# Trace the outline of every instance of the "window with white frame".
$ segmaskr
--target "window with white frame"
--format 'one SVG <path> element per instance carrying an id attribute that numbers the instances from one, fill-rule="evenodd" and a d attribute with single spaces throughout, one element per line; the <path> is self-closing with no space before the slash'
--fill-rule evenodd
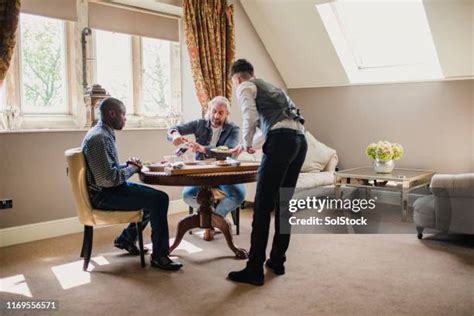
<path id="1" fill-rule="evenodd" d="M 402 1 L 384 0 L 338 0 L 327 4 L 315 5 L 318 11 L 349 79 L 353 83 L 360 83 L 439 79 L 443 77 L 437 54 L 426 15 L 422 0 L 406 0 Z"/>
<path id="2" fill-rule="evenodd" d="M 151 38 L 142 37 L 141 40 L 141 66 L 142 80 L 141 84 L 142 102 L 142 114 L 148 116 L 160 113 L 166 115 L 170 114 L 171 108 L 167 105 L 173 102 L 178 102 L 173 99 L 171 87 L 173 74 L 172 43 L 169 41 L 159 40 Z"/>
<path id="3" fill-rule="evenodd" d="M 135 36 L 100 30 L 93 30 L 95 41 L 95 51 L 96 61 L 95 72 L 96 82 L 102 86 L 110 95 L 121 100 L 126 106 L 128 114 L 132 116 L 153 117 L 165 117 L 176 114 L 180 100 L 179 43 L 152 38 Z"/>
<path id="4" fill-rule="evenodd" d="M 0 113 L 5 110 L 6 106 L 6 95 L 5 88 L 6 90 L 6 85 L 2 84 L 4 85 L 0 86 Z"/>
<path id="5" fill-rule="evenodd" d="M 97 82 L 112 96 L 120 100 L 124 103 L 129 114 L 133 114 L 133 85 L 132 62 L 132 37 L 129 35 L 98 30 L 94 30 L 95 35 L 96 53 L 96 64 L 95 62 Z"/>
<path id="6" fill-rule="evenodd" d="M 65 22 L 60 20 L 26 14 L 21 14 L 19 32 L 20 36 L 18 46 L 20 49 L 20 61 L 19 65 L 20 73 L 20 88 L 21 92 L 20 97 L 21 111 L 25 114 L 54 113 L 69 114 L 66 67 L 66 59 Z"/>
<path id="7" fill-rule="evenodd" d="M 20 124 L 14 125 L 21 129 L 56 129 L 84 127 L 85 118 L 77 119 L 87 114 L 80 107 L 82 90 L 78 91 L 75 72 L 77 56 L 81 53 L 75 50 L 75 42 L 82 34 L 76 34 L 75 22 L 25 13 L 21 13 L 14 56 L 4 84 L 0 90 L 0 116 L 5 115 L 6 108 L 21 114 Z M 181 116 L 181 90 L 180 47 L 179 42 L 174 39 L 170 41 L 127 34 L 93 29 L 92 43 L 94 62 L 89 65 L 89 70 L 93 75 L 93 81 L 88 84 L 100 83 L 110 95 L 123 101 L 132 120 L 127 123 L 127 127 L 166 127 L 170 118 L 175 120 Z"/>

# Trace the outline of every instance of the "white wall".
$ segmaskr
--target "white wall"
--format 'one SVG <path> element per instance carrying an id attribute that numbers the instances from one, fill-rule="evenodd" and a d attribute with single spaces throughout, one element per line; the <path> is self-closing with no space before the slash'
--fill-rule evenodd
<path id="1" fill-rule="evenodd" d="M 307 120 L 306 127 L 316 138 L 337 150 L 341 169 L 370 165 L 371 161 L 365 156 L 365 149 L 368 144 L 380 140 L 387 140 L 402 144 L 405 149 L 405 156 L 395 164 L 399 167 L 420 168 L 431 169 L 440 173 L 451 173 L 474 172 L 474 80 L 462 80 L 458 81 L 419 83 L 302 89 L 289 89 L 290 96 L 301 108 L 303 114 Z"/>
<path id="2" fill-rule="evenodd" d="M 442 67 L 444 76 L 448 78 L 465 77 L 474 77 L 474 1 L 470 0 L 423 0 L 423 2 L 430 27 L 440 63 Z"/>

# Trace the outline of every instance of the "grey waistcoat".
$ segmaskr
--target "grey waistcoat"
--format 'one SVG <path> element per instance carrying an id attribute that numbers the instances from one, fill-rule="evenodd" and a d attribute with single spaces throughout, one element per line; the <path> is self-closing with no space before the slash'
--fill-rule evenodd
<path id="1" fill-rule="evenodd" d="M 254 79 L 250 81 L 256 85 L 257 89 L 256 99 L 255 100 L 260 122 L 259 121 L 260 128 L 265 136 L 267 134 L 273 125 L 287 118 L 297 120 L 304 124 L 304 118 L 300 115 L 298 110 L 293 102 L 284 91 L 260 79 Z"/>

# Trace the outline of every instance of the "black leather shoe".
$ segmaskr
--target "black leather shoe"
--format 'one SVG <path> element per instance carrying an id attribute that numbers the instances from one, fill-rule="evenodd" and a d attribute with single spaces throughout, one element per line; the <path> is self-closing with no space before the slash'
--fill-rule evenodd
<path id="1" fill-rule="evenodd" d="M 120 237 L 117 237 L 114 242 L 114 246 L 120 249 L 125 250 L 131 255 L 135 256 L 140 255 L 140 251 L 138 247 L 135 244 Z M 149 249 L 145 248 L 144 248 L 144 253 L 147 253 Z"/>
<path id="2" fill-rule="evenodd" d="M 173 261 L 168 257 L 167 256 L 155 258 L 151 255 L 151 265 L 154 267 L 160 268 L 160 269 L 172 271 L 176 271 L 182 268 L 183 265 L 181 263 Z"/>
<path id="3" fill-rule="evenodd" d="M 285 273 L 285 268 L 283 264 L 277 264 L 272 262 L 271 259 L 268 259 L 266 262 L 266 266 L 272 270 L 276 275 L 284 275 Z"/>
<path id="4" fill-rule="evenodd" d="M 228 275 L 228 279 L 229 279 L 236 282 L 245 283 L 258 286 L 262 286 L 264 284 L 264 280 L 263 271 L 262 273 L 258 273 L 250 271 L 248 268 L 242 269 L 244 270 L 230 272 Z"/>

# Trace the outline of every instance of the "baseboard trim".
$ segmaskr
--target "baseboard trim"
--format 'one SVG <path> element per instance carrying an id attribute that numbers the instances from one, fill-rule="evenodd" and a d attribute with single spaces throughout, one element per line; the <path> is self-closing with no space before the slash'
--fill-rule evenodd
<path id="1" fill-rule="evenodd" d="M 78 217 L 71 217 L 62 219 L 25 225 L 0 229 L 0 248 L 13 245 L 66 235 L 83 231 L 83 225 L 79 222 Z M 168 214 L 175 214 L 187 212 L 188 207 L 181 198 L 180 200 L 174 200 L 170 201 Z M 96 228 L 108 227 L 105 225 L 103 226 L 99 226 Z"/>

